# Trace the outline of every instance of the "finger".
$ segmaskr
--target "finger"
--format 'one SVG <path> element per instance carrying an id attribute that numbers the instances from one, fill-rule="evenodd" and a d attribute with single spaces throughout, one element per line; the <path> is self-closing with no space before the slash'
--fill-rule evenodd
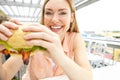
<path id="1" fill-rule="evenodd" d="M 18 25 L 14 24 L 16 23 L 10 22 L 3 22 L 2 25 L 5 26 L 10 29 L 18 29 Z"/>
<path id="2" fill-rule="evenodd" d="M 30 25 L 28 26 L 30 27 L 24 27 L 23 29 L 24 31 L 37 32 L 44 32 L 48 34 L 53 35 L 53 36 L 57 34 L 53 32 L 45 26 L 43 25 L 38 24 L 40 25 L 37 24 L 32 24 Z"/>
<path id="3" fill-rule="evenodd" d="M 8 21 L 10 21 L 16 24 L 21 25 L 23 23 L 18 20 L 16 19 L 11 19 Z"/>
<path id="4" fill-rule="evenodd" d="M 29 34 L 24 36 L 25 39 L 27 40 L 38 39 L 42 39 L 46 41 L 51 42 L 53 41 L 53 37 L 50 35 L 43 32 L 37 32 L 33 33 L 29 33 Z M 51 37 L 52 37 L 52 38 L 51 39 Z"/>
<path id="5" fill-rule="evenodd" d="M 50 42 L 47 42 L 43 40 L 31 40 L 26 42 L 28 43 L 26 44 L 30 45 L 41 46 L 47 49 L 51 49 L 52 45 Z"/>
<path id="6" fill-rule="evenodd" d="M 12 35 L 12 31 L 11 33 L 10 30 L 2 25 L 0 25 L 0 26 L 1 38 L 2 36 L 3 38 L 2 33 L 6 35 L 7 36 L 11 36 Z"/>
<path id="7" fill-rule="evenodd" d="M 6 35 L 0 34 L 0 40 L 2 40 L 7 41 L 8 37 L 4 36 Z"/>

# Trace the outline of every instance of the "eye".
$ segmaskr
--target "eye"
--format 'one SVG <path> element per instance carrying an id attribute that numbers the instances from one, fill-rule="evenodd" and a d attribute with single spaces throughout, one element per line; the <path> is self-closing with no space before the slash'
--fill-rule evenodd
<path id="1" fill-rule="evenodd" d="M 50 12 L 45 12 L 46 15 L 52 15 L 54 13 Z"/>
<path id="2" fill-rule="evenodd" d="M 66 15 L 68 13 L 64 12 L 60 12 L 59 15 Z"/>

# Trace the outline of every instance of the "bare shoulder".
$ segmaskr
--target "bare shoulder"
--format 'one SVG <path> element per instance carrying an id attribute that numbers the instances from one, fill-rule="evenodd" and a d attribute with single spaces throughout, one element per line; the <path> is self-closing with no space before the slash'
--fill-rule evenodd
<path id="1" fill-rule="evenodd" d="M 81 34 L 82 33 L 76 33 L 74 40 L 73 44 L 74 42 L 74 50 L 79 49 L 81 49 L 81 47 L 85 47 L 85 43 Z"/>
<path id="2" fill-rule="evenodd" d="M 77 34 L 76 35 L 76 36 L 74 40 L 74 51 L 75 55 L 74 59 L 76 63 L 80 65 L 80 66 L 85 68 L 89 70 L 91 70 L 91 68 L 89 64 L 87 53 L 84 40 L 81 34 L 79 33 Z"/>

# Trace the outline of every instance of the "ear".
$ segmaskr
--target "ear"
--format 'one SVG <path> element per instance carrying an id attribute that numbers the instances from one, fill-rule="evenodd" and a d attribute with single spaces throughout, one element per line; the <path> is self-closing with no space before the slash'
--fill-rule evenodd
<path id="1" fill-rule="evenodd" d="M 72 11 L 71 15 L 71 19 L 70 22 L 73 22 L 74 18 L 74 13 Z"/>

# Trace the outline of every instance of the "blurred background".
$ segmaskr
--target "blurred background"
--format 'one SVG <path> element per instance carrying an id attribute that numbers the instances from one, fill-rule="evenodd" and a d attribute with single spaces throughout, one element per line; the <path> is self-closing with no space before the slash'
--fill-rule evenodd
<path id="1" fill-rule="evenodd" d="M 120 68 L 113 68 L 115 66 L 119 64 L 120 60 L 120 18 L 120 0 L 73 0 L 75 8 L 76 8 L 77 12 L 76 11 L 77 17 L 77 19 L 80 31 L 86 44 L 86 45 L 88 56 L 91 66 L 93 69 L 94 76 L 95 80 L 104 80 L 104 79 L 108 80 L 115 80 L 116 74 L 113 74 L 112 70 L 117 69 L 117 71 L 120 71 Z M 0 23 L 1 23 L 10 19 L 10 18 L 14 18 L 19 20 L 23 22 L 32 22 L 37 23 L 41 20 L 40 19 L 41 10 L 43 3 L 44 0 L 0 0 Z M 26 65 L 24 65 L 19 72 L 18 72 L 13 80 L 21 80 L 21 76 L 24 74 L 26 67 Z M 100 75 L 103 75 L 104 72 L 108 72 L 109 73 L 105 73 L 102 79 L 101 79 Z M 107 75 L 105 74 L 111 74 L 113 77 L 109 79 L 107 78 L 112 76 Z M 112 71 L 110 73 L 108 70 L 108 69 Z M 98 71 L 103 71 L 102 73 L 98 72 Z M 108 68 L 112 66 L 112 68 L 110 68 L 110 69 Z"/>

